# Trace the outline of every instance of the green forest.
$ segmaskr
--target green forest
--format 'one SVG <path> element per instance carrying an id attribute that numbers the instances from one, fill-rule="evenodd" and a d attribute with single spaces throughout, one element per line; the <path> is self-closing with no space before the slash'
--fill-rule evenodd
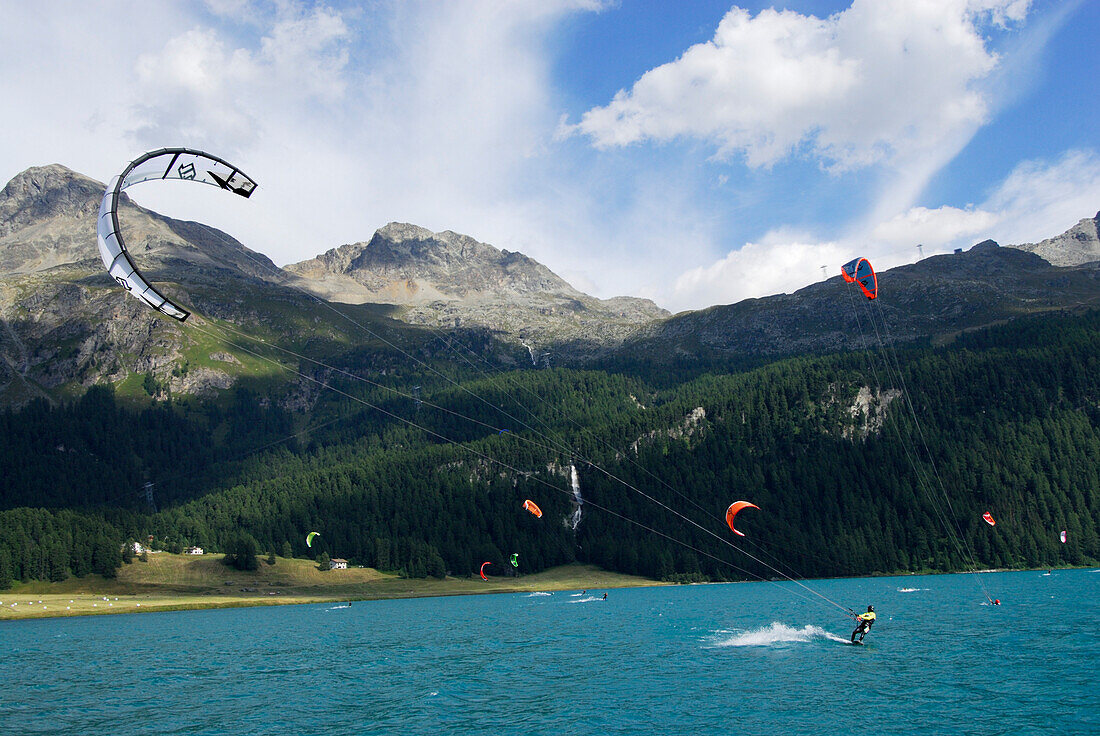
<path id="1" fill-rule="evenodd" d="M 485 560 L 497 575 L 531 573 L 575 560 L 667 581 L 723 580 L 1097 564 L 1100 540 L 1100 311 L 1038 315 L 959 336 L 944 345 L 920 344 L 785 359 L 757 367 L 688 366 L 653 374 L 641 363 L 596 369 L 477 370 L 443 362 L 428 371 L 411 368 L 385 385 L 361 383 L 336 373 L 308 412 L 284 409 L 284 387 L 238 385 L 216 401 L 167 399 L 136 404 L 99 385 L 64 405 L 38 401 L 0 416 L 0 588 L 14 581 L 116 573 L 125 541 L 137 539 L 174 552 L 193 544 L 214 552 L 253 547 L 262 554 L 336 558 L 412 577 L 474 575 Z M 725 508 L 736 499 L 755 503 L 737 517 L 738 538 L 725 526 Z M 577 528 L 570 467 L 575 467 L 583 500 Z M 539 519 L 521 508 L 531 498 L 545 513 Z M 322 534 L 308 550 L 304 535 L 314 529 Z M 998 520 L 994 527 L 981 520 L 987 510 Z M 518 552 L 518 570 L 507 562 Z"/>

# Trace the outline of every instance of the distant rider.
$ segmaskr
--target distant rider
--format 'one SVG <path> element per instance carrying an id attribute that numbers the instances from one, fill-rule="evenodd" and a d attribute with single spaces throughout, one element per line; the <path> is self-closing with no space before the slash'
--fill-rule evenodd
<path id="1" fill-rule="evenodd" d="M 869 631 L 876 618 L 873 605 L 869 605 L 866 613 L 860 614 L 855 617 L 858 622 L 856 629 L 852 632 L 851 641 L 855 644 L 857 633 L 859 636 L 859 641 L 862 642 L 866 633 Z"/>

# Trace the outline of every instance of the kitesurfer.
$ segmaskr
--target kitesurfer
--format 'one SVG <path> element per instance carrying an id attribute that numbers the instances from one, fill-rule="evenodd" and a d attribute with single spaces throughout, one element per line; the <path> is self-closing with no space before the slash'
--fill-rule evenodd
<path id="1" fill-rule="evenodd" d="M 607 598 L 607 593 L 605 592 L 602 597 L 603 600 L 606 600 Z"/>
<path id="2" fill-rule="evenodd" d="M 873 624 L 876 618 L 873 605 L 868 605 L 866 613 L 860 614 L 855 617 L 858 622 L 856 629 L 852 632 L 851 641 L 855 644 L 857 633 L 859 636 L 859 641 L 862 642 L 865 635 Z"/>

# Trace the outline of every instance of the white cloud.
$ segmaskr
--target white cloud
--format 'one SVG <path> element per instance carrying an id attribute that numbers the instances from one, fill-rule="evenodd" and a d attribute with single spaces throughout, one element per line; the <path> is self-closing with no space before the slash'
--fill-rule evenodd
<path id="1" fill-rule="evenodd" d="M 964 209 L 948 206 L 933 209 L 915 207 L 874 227 L 871 236 L 874 241 L 890 247 L 904 247 L 919 243 L 924 244 L 929 252 L 957 241 L 961 238 L 974 236 L 987 231 L 997 222 L 996 216 L 988 211 L 972 208 Z"/>
<path id="2" fill-rule="evenodd" d="M 788 292 L 839 273 L 839 265 L 852 257 L 850 248 L 838 242 L 814 242 L 811 236 L 778 230 L 770 233 L 758 243 L 749 243 L 708 266 L 689 269 L 676 279 L 666 301 L 676 309 L 696 309 L 715 304 L 729 304 L 748 298 Z"/>
<path id="3" fill-rule="evenodd" d="M 1100 208 L 1100 158 L 1095 151 L 1068 151 L 1057 162 L 1029 161 L 1020 163 L 983 206 L 998 214 L 998 221 L 990 236 L 1002 243 L 1022 243 L 1035 242 L 1060 234 L 1083 218 L 1094 216 Z"/>
<path id="4" fill-rule="evenodd" d="M 994 239 L 1003 245 L 1036 242 L 1061 234 L 1083 218 L 1093 216 L 1100 207 L 1100 157 L 1093 151 L 1076 150 L 1066 152 L 1055 161 L 1037 160 L 1021 162 L 983 203 L 963 209 L 947 206 L 932 209 L 916 207 L 875 227 L 871 237 L 883 252 L 920 242 L 924 244 L 926 254 L 968 246 L 981 239 Z"/>
<path id="5" fill-rule="evenodd" d="M 1100 207 L 1100 156 L 1091 151 L 1068 151 L 1055 161 L 1029 161 L 1019 164 L 984 202 L 964 209 L 948 206 L 936 208 L 914 207 L 904 213 L 837 240 L 821 241 L 806 233 L 774 231 L 756 243 L 749 243 L 709 265 L 685 270 L 660 297 L 676 309 L 694 309 L 777 293 L 788 293 L 837 273 L 841 264 L 857 256 L 868 257 L 879 272 L 917 259 L 916 245 L 921 242 L 925 256 L 942 253 L 990 238 L 1004 245 L 1036 242 L 1063 233 L 1083 218 L 1093 216 Z M 824 276 L 819 266 L 828 264 Z"/>
<path id="6" fill-rule="evenodd" d="M 882 161 L 894 162 L 925 154 L 970 133 L 986 120 L 989 102 L 975 85 L 995 68 L 997 57 L 986 49 L 978 24 L 985 18 L 997 23 L 1022 20 L 1029 4 L 1026 0 L 929 0 L 918 3 L 905 0 L 856 0 L 849 9 L 823 20 L 791 11 L 763 10 L 755 16 L 735 6 L 722 20 L 712 40 L 689 48 L 680 58 L 647 72 L 628 90 L 620 91 L 608 105 L 590 110 L 568 131 L 585 134 L 600 148 L 689 137 L 713 142 L 722 158 L 741 151 L 751 166 L 766 166 L 804 148 L 833 168 L 854 168 Z"/>
<path id="7" fill-rule="evenodd" d="M 133 63 L 135 56 L 156 50 L 162 42 L 165 29 L 188 27 L 190 16 L 171 3 L 141 3 L 124 8 L 125 23 L 109 7 L 72 0 L 51 3 L 48 8 L 34 3 L 5 2 L 0 5 L 0 98 L 10 102 L 4 109 L 6 135 L 0 147 L 0 166 L 7 177 L 31 166 L 58 162 L 105 180 L 137 153 L 121 132 L 130 124 L 135 82 Z"/>
<path id="8" fill-rule="evenodd" d="M 216 33 L 210 30 L 193 29 L 169 40 L 161 52 L 140 56 L 136 64 L 136 75 L 143 93 L 133 100 L 134 126 L 131 131 L 141 146 L 148 148 L 159 147 L 164 140 L 188 141 L 191 146 L 226 150 L 225 156 L 240 150 L 241 145 L 256 131 L 258 122 L 255 111 L 241 99 L 240 92 L 259 77 L 260 69 L 247 52 L 227 49 Z"/>
<path id="9" fill-rule="evenodd" d="M 231 153 L 251 148 L 250 144 L 265 133 L 267 120 L 293 115 L 308 107 L 313 115 L 341 101 L 347 84 L 345 76 L 350 32 L 339 13 L 320 6 L 311 12 L 284 6 L 255 47 L 233 46 L 215 28 L 194 28 L 168 39 L 161 50 L 138 56 L 135 66 L 139 86 L 133 102 L 138 121 L 132 132 L 144 147 L 159 146 L 163 140 L 183 140 Z"/>
<path id="10" fill-rule="evenodd" d="M 204 3 L 209 11 L 215 15 L 232 19 L 254 19 L 260 14 L 253 6 L 252 0 L 204 0 Z"/>
<path id="11" fill-rule="evenodd" d="M 199 188 L 139 187 L 130 192 L 140 203 L 176 217 L 199 220 L 224 229 L 280 262 L 301 260 L 342 243 L 365 239 L 388 220 L 405 220 L 432 228 L 460 230 L 512 249 L 529 244 L 543 261 L 563 235 L 559 204 L 567 200 L 586 204 L 585 183 L 548 186 L 559 163 L 547 152 L 560 114 L 551 97 L 549 33 L 567 14 L 603 8 L 596 0 L 554 0 L 532 4 L 485 1 L 441 3 L 393 1 L 347 10 L 286 0 L 274 4 L 212 0 L 205 5 L 162 0 L 142 4 L 140 12 L 121 6 L 94 7 L 75 1 L 41 14 L 20 3 L 5 7 L 0 39 L 0 96 L 22 102 L 6 112 L 8 123 L 26 139 L 0 146 L 0 166 L 9 176 L 29 166 L 57 161 L 106 181 L 142 150 L 169 145 L 197 146 L 232 160 L 260 182 L 258 193 L 245 204 Z M 548 231 L 536 231 L 535 222 L 555 224 Z M 95 70 L 91 76 L 72 73 L 81 67 Z M 86 122 L 73 126 L 74 111 Z"/>
<path id="12" fill-rule="evenodd" d="M 1020 22 L 1026 17 L 1032 0 L 975 0 L 968 0 L 969 10 L 980 13 L 988 13 L 993 23 L 1003 27 L 1012 22 Z"/>
<path id="13" fill-rule="evenodd" d="M 307 102 L 319 101 L 331 104 L 343 98 L 347 84 L 344 74 L 349 58 L 347 44 L 351 39 L 352 34 L 344 19 L 339 13 L 321 6 L 313 9 L 312 13 L 286 11 L 261 42 L 260 58 L 272 67 L 272 73 L 284 90 L 284 94 L 276 97 L 286 99 L 285 90 L 289 88 L 294 95 Z"/>

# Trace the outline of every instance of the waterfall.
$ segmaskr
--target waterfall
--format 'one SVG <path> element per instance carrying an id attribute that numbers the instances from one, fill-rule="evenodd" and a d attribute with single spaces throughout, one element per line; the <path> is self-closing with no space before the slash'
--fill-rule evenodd
<path id="1" fill-rule="evenodd" d="M 535 346 L 527 344 L 527 343 L 521 340 L 520 344 L 528 350 L 533 366 L 537 367 L 540 355 L 536 351 Z"/>
<path id="2" fill-rule="evenodd" d="M 571 484 L 573 495 L 573 505 L 574 509 L 570 517 L 569 521 L 571 529 L 575 532 L 581 520 L 583 500 L 580 492 L 579 479 L 575 466 L 571 464 L 570 468 L 571 476 Z"/>

